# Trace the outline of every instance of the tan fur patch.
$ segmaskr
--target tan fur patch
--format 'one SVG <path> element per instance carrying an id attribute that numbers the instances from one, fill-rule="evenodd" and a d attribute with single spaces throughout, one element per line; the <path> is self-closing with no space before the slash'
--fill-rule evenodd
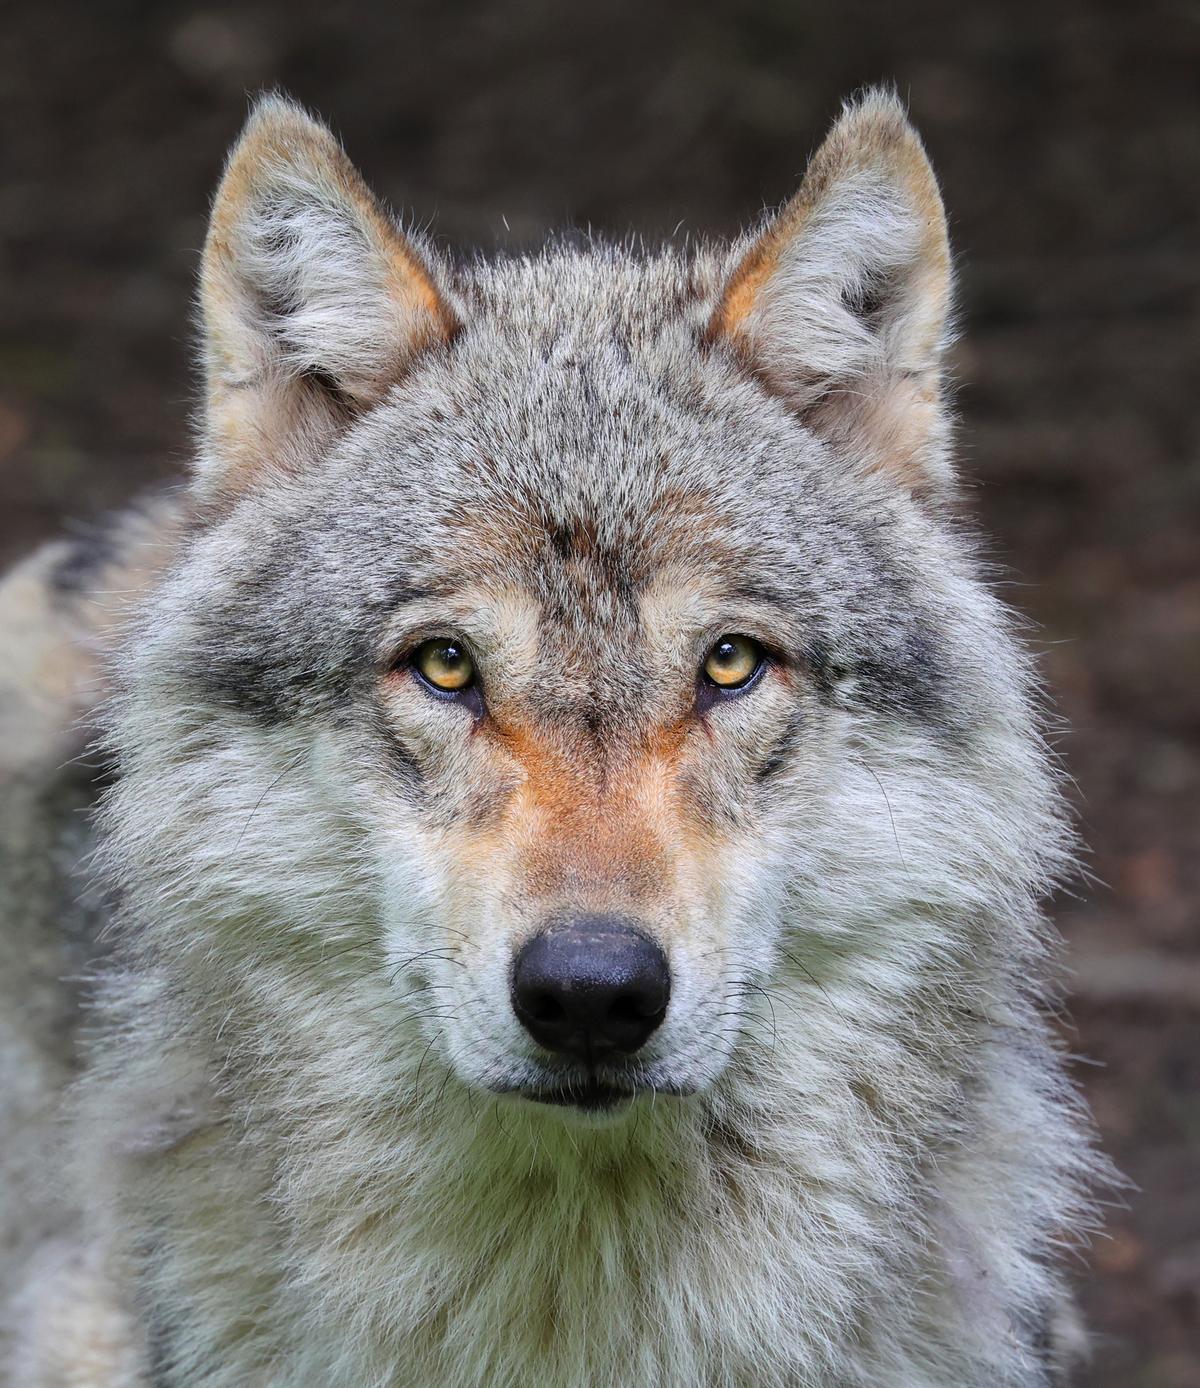
<path id="1" fill-rule="evenodd" d="M 548 898 L 587 898 L 594 908 L 607 909 L 617 897 L 628 905 L 660 895 L 669 870 L 659 833 L 637 801 L 636 786 L 645 772 L 645 764 L 621 772 L 614 784 L 607 771 L 591 762 L 586 748 L 568 750 L 522 728 L 505 733 L 506 750 L 520 768 L 524 779 L 512 802 L 506 819 L 515 844 L 525 891 L 532 896 Z"/>

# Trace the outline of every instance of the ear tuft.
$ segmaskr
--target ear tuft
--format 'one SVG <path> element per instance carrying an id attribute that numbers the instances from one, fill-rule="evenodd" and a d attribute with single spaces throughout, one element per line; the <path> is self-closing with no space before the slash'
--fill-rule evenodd
<path id="1" fill-rule="evenodd" d="M 230 155 L 215 198 L 203 260 L 201 291 L 208 393 L 206 462 L 200 480 L 211 489 L 237 491 L 259 465 L 290 469 L 344 426 L 348 417 L 379 400 L 419 353 L 452 338 L 458 323 L 428 261 L 381 207 L 328 129 L 291 101 L 273 94 L 258 101 Z"/>
<path id="2" fill-rule="evenodd" d="M 819 432 L 845 446 L 868 466 L 890 470 L 906 485 L 917 489 L 946 480 L 938 379 L 952 282 L 945 218 L 936 180 L 920 141 L 896 96 L 875 90 L 850 103 L 811 162 L 800 189 L 738 261 L 709 322 L 708 340 L 728 344 Z"/>

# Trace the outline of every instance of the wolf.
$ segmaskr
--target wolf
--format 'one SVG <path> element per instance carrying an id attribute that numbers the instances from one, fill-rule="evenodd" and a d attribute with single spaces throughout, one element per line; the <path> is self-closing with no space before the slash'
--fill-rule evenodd
<path id="1" fill-rule="evenodd" d="M 943 370 L 953 279 L 942 200 L 923 147 L 895 96 L 872 90 L 847 104 L 790 202 L 736 241 L 654 249 L 560 238 L 534 254 L 456 262 L 385 212 L 325 126 L 277 94 L 256 104 L 216 193 L 200 279 L 205 393 L 191 484 L 26 560 L 4 583 L 2 852 L 5 1367 L 19 1388 L 628 1388 L 1040 1388 L 1061 1381 L 1081 1343 L 1063 1256 L 1091 1227 L 1099 1157 L 1055 1034 L 1059 951 L 1042 905 L 1075 856 L 1035 670 L 988 577 L 957 495 Z"/>

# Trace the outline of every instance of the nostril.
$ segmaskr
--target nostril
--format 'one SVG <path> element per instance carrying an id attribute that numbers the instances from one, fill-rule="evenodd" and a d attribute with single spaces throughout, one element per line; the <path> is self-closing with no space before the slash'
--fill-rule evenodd
<path id="1" fill-rule="evenodd" d="M 610 1015 L 618 1020 L 637 1022 L 648 1019 L 665 1010 L 665 1005 L 656 1000 L 640 996 L 628 995 L 615 999 L 610 1008 Z"/>
<path id="2" fill-rule="evenodd" d="M 627 1020 L 638 1020 L 645 1014 L 642 1005 L 638 1000 L 631 998 L 618 998 L 611 1007 L 611 1014 L 618 1019 Z"/>
<path id="3" fill-rule="evenodd" d="M 552 1024 L 565 1021 L 566 1009 L 551 993 L 543 991 L 534 993 L 522 999 L 523 1010 L 534 1020 L 543 1024 Z"/>

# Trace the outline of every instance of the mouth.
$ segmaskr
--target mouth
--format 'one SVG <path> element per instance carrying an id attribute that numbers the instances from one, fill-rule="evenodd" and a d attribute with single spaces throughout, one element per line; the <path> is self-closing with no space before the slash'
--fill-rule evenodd
<path id="1" fill-rule="evenodd" d="M 615 1115 L 628 1106 L 638 1097 L 644 1095 L 686 1098 L 695 1092 L 694 1088 L 670 1084 L 614 1082 L 594 1075 L 580 1075 L 575 1077 L 542 1076 L 532 1082 L 494 1086 L 494 1091 L 537 1104 L 593 1115 Z"/>
<path id="2" fill-rule="evenodd" d="M 593 1078 L 548 1088 L 529 1087 L 518 1090 L 520 1096 L 533 1102 L 560 1107 L 574 1108 L 587 1113 L 607 1113 L 615 1111 L 632 1101 L 638 1091 L 632 1088 L 618 1087 Z"/>

